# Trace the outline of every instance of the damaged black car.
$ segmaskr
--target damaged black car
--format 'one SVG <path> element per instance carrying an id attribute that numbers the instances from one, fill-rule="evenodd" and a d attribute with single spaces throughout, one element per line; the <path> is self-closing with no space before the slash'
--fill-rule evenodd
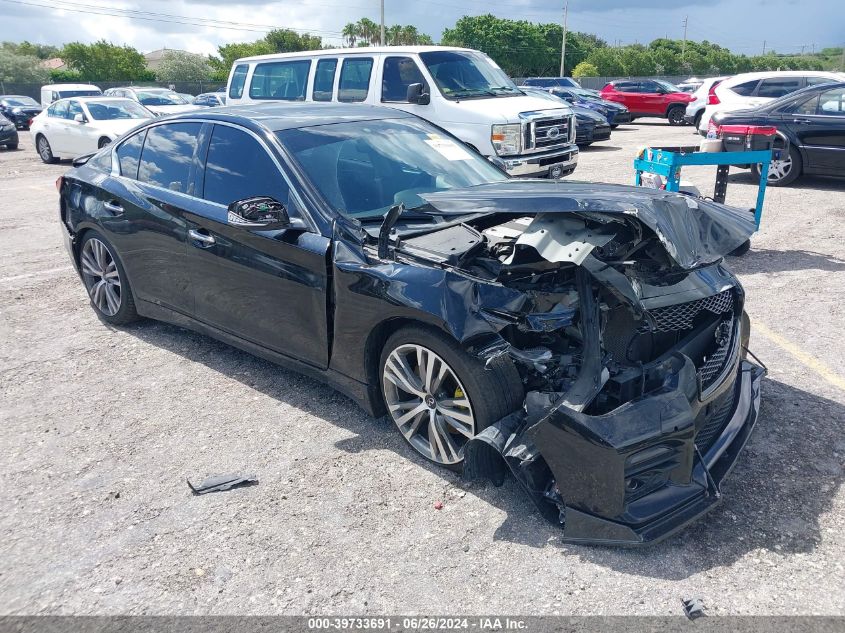
<path id="1" fill-rule="evenodd" d="M 374 416 L 389 415 L 408 444 L 427 460 L 500 485 L 510 473 L 567 541 L 633 545 L 657 541 L 688 524 L 720 501 L 720 486 L 748 439 L 758 416 L 763 369 L 747 358 L 749 327 L 742 288 L 722 258 L 747 240 L 755 228 L 751 214 L 688 195 L 621 186 L 560 181 L 515 180 L 443 130 L 404 112 L 374 106 L 269 105 L 176 115 L 151 121 L 93 156 L 83 158 L 59 181 L 61 221 L 71 257 L 100 319 L 119 326 L 144 316 L 190 328 L 335 385 Z"/>

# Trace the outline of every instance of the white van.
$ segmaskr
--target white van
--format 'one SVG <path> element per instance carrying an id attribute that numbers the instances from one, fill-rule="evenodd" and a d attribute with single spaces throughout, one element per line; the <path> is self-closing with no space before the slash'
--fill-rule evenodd
<path id="1" fill-rule="evenodd" d="M 236 60 L 230 73 L 227 89 L 227 105 L 253 104 L 271 100 L 301 101 L 318 103 L 339 102 L 389 106 L 417 115 L 447 130 L 484 155 L 493 158 L 511 175 L 560 178 L 572 172 L 577 165 L 578 149 L 575 143 L 575 117 L 566 104 L 556 105 L 545 99 L 524 94 L 492 59 L 480 52 L 469 49 L 429 46 L 397 46 L 325 50 L 257 56 Z"/>
<path id="2" fill-rule="evenodd" d="M 46 108 L 53 102 L 63 98 L 94 96 L 100 96 L 103 94 L 101 89 L 95 85 L 85 84 L 52 84 L 41 87 L 41 104 L 43 108 Z"/>

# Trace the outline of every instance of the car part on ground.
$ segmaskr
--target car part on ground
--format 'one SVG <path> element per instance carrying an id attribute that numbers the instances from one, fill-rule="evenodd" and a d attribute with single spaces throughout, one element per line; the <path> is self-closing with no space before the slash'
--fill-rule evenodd
<path id="1" fill-rule="evenodd" d="M 269 106 L 202 111 L 149 123 L 60 179 L 62 224 L 73 263 L 101 246 L 99 264 L 82 277 L 103 320 L 118 318 L 130 298 L 137 314 L 191 328 L 333 384 L 376 416 L 389 412 L 413 447 L 426 458 L 455 467 L 463 460 L 465 476 L 500 480 L 511 471 L 544 516 L 562 528 L 564 540 L 638 545 L 664 538 L 712 508 L 720 499 L 719 485 L 737 459 L 757 420 L 763 369 L 744 358 L 750 332 L 741 285 L 723 263 L 724 256 L 743 244 L 756 227 L 746 212 L 676 193 L 610 185 L 511 180 L 444 132 L 397 110 L 348 106 Z M 229 222 L 225 210 L 235 192 L 255 196 L 271 182 L 286 184 L 274 197 L 289 219 L 274 231 Z M 117 271 L 120 307 L 101 302 L 102 280 Z M 204 199 L 190 194 L 189 157 L 205 157 L 194 167 L 205 180 Z M 265 162 L 244 167 L 245 161 L 264 156 Z M 154 258 L 139 243 L 156 245 Z"/>
<path id="2" fill-rule="evenodd" d="M 213 492 L 227 491 L 233 488 L 256 485 L 259 483 L 258 478 L 254 475 L 249 475 L 245 476 L 237 474 L 222 475 L 210 476 L 204 480 L 197 486 L 193 485 L 189 479 L 186 479 L 187 484 L 193 494 L 197 496 Z"/>

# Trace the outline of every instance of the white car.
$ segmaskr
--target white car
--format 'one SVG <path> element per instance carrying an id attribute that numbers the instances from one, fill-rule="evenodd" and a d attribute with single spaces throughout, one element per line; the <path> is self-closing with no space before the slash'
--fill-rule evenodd
<path id="1" fill-rule="evenodd" d="M 728 78 L 728 76 L 705 78 L 693 93 L 694 99 L 686 107 L 684 119 L 687 124 L 694 125 L 697 129 L 701 117 L 708 103 L 710 95 L 713 91 L 715 87 Z"/>
<path id="2" fill-rule="evenodd" d="M 136 101 L 155 114 L 160 115 L 174 114 L 197 109 L 195 105 L 188 103 L 184 98 L 174 91 L 163 88 L 124 87 L 122 88 L 112 88 L 105 91 L 106 96 L 122 97 Z"/>
<path id="3" fill-rule="evenodd" d="M 845 72 L 805 71 L 773 71 L 739 74 L 722 81 L 709 95 L 709 99 L 697 126 L 699 134 L 706 136 L 711 118 L 716 112 L 727 112 L 754 108 L 806 87 L 845 80 Z"/>
<path id="4" fill-rule="evenodd" d="M 99 97 L 82 97 L 57 101 L 33 119 L 30 131 L 38 153 L 44 163 L 52 163 L 59 159 L 72 158 L 93 152 L 103 147 L 138 125 L 154 117 L 152 113 L 136 102 L 121 98 Z"/>

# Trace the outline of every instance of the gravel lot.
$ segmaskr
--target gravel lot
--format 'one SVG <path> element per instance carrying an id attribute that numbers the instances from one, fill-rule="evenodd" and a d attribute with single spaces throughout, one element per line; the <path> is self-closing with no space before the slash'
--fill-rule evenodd
<path id="1" fill-rule="evenodd" d="M 762 227 L 748 256 L 730 261 L 745 285 L 753 324 L 752 349 L 770 368 L 758 430 L 724 486 L 725 503 L 687 530 L 656 547 L 634 550 L 565 545 L 510 480 L 503 488 L 468 484 L 414 456 L 387 419 L 371 420 L 349 400 L 318 383 L 177 327 L 146 321 L 121 330 L 98 321 L 61 245 L 54 182 L 70 165 L 43 165 L 24 132 L 18 152 L 0 151 L 0 429 L 0 614 L 335 614 L 342 613 L 681 614 L 681 598 L 701 597 L 711 614 L 845 614 L 845 436 L 845 349 L 843 307 L 845 296 L 845 180 L 805 179 L 788 189 L 769 189 Z M 692 130 L 649 120 L 615 130 L 611 140 L 582 152 L 575 179 L 630 183 L 635 149 L 646 144 L 696 142 Z M 260 485 L 201 497 L 192 497 L 184 480 L 232 470 L 258 475 Z M 732 174 L 727 202 L 752 207 L 757 188 L 747 171 Z M 711 193 L 715 169 L 698 168 L 686 176 Z"/>

